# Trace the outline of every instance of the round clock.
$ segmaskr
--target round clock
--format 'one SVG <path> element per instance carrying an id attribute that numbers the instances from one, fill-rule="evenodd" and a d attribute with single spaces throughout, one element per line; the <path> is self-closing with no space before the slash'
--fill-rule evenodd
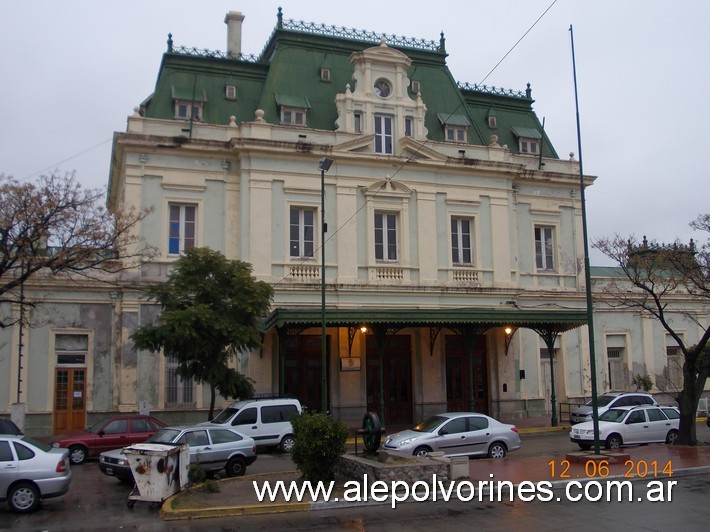
<path id="1" fill-rule="evenodd" d="M 374 90 L 375 94 L 379 97 L 384 98 L 388 97 L 391 93 L 391 85 L 387 80 L 383 79 L 378 79 L 374 85 Z"/>

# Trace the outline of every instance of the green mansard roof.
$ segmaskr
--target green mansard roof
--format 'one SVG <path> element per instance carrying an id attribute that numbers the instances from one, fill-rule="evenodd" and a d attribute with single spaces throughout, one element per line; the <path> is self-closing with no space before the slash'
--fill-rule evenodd
<path id="1" fill-rule="evenodd" d="M 260 56 L 235 56 L 222 52 L 174 46 L 170 35 L 167 51 L 164 55 L 154 93 L 143 104 L 143 114 L 148 118 L 173 119 L 175 99 L 193 99 L 203 103 L 202 122 L 226 125 L 231 115 L 235 116 L 237 123 L 253 121 L 256 109 L 263 109 L 266 122 L 280 124 L 279 102 L 308 101 L 307 128 L 335 131 L 338 115 L 335 100 L 336 95 L 344 92 L 347 84 L 353 85 L 353 66 L 350 61 L 351 54 L 378 45 L 384 39 L 388 46 L 406 54 L 412 62 L 407 72 L 409 79 L 420 81 L 422 99 L 427 108 L 425 123 L 430 140 L 444 141 L 444 133 L 441 117 L 456 117 L 448 122 L 469 122 L 467 143 L 477 145 L 488 145 L 492 135 L 497 135 L 500 146 L 506 144 L 516 153 L 518 144 L 516 132 L 537 132 L 536 137 L 543 137 L 542 148 L 543 156 L 557 158 L 557 154 L 545 135 L 532 107 L 531 91 L 520 92 L 456 82 L 447 66 L 443 34 L 439 42 L 393 36 L 330 26 L 282 20 L 280 8 L 277 23 Z M 236 99 L 225 99 L 226 85 L 236 85 Z M 322 81 L 320 75 L 320 68 L 330 69 L 330 81 Z M 489 116 L 496 117 L 496 128 L 489 127 Z M 416 98 L 410 87 L 410 97 Z"/>

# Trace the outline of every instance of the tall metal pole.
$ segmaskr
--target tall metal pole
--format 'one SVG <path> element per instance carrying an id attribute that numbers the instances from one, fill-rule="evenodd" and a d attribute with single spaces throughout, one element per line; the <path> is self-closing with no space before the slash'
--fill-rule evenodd
<path id="1" fill-rule="evenodd" d="M 16 403 L 21 403 L 22 363 L 24 341 L 23 343 L 24 331 L 24 303 L 25 299 L 24 294 L 24 280 L 20 284 L 19 313 L 18 342 L 18 356 L 17 379 L 17 396 Z M 24 261 L 21 265 L 21 277 L 24 273 Z"/>
<path id="2" fill-rule="evenodd" d="M 587 313 L 590 359 L 592 406 L 592 411 L 594 435 L 594 454 L 600 455 L 598 412 L 594 331 L 593 320 L 593 302 L 591 282 L 586 215 L 586 207 L 582 151 L 580 122 L 576 71 L 576 65 L 574 47 L 573 28 L 570 24 L 571 49 L 572 53 L 576 116 L 576 121 L 578 144 L 579 166 L 581 202 L 583 233 L 585 276 L 587 307 Z"/>
<path id="3" fill-rule="evenodd" d="M 321 164 L 321 410 L 323 413 L 327 412 L 327 381 L 326 328 L 325 299 L 325 235 L 326 231 L 325 218 L 325 192 L 324 182 L 325 170 Z"/>
<path id="4" fill-rule="evenodd" d="M 327 379 L 327 356 L 326 333 L 325 292 L 325 235 L 327 228 L 325 221 L 325 172 L 329 169 L 334 160 L 324 157 L 319 160 L 319 167 L 321 174 L 321 179 L 320 183 L 321 191 L 321 291 L 321 412 L 327 413 L 328 398 Z"/>

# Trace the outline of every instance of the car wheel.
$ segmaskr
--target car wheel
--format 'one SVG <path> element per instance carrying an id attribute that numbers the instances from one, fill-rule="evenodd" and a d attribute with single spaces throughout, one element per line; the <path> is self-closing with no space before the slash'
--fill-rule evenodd
<path id="1" fill-rule="evenodd" d="M 678 437 L 678 431 L 674 429 L 670 431 L 669 431 L 666 438 L 666 443 L 669 444 L 675 444 L 676 441 Z"/>
<path id="2" fill-rule="evenodd" d="M 488 456 L 491 458 L 500 459 L 505 457 L 507 453 L 507 449 L 504 443 L 498 442 L 494 442 L 489 448 L 488 452 Z"/>
<path id="3" fill-rule="evenodd" d="M 69 447 L 69 458 L 72 465 L 78 465 L 84 463 L 86 459 L 87 455 L 87 449 L 80 445 L 73 445 Z"/>
<path id="4" fill-rule="evenodd" d="M 281 451 L 285 453 L 291 453 L 293 450 L 295 444 L 295 440 L 293 436 L 289 434 L 283 437 L 279 446 Z"/>
<path id="5" fill-rule="evenodd" d="M 608 449 L 619 449 L 622 444 L 622 437 L 617 434 L 611 434 L 607 439 L 604 446 Z"/>
<path id="6" fill-rule="evenodd" d="M 592 446 L 589 444 L 584 444 L 580 443 L 578 444 L 580 448 L 580 449 L 585 451 L 590 450 Z"/>
<path id="7" fill-rule="evenodd" d="M 418 447 L 414 450 L 413 455 L 419 457 L 426 457 L 429 452 L 432 452 L 432 449 L 426 446 L 422 446 Z"/>
<path id="8" fill-rule="evenodd" d="M 8 503 L 12 511 L 19 513 L 27 513 L 36 510 L 40 502 L 40 495 L 39 491 L 35 485 L 27 482 L 22 482 L 13 486 L 8 492 Z"/>
<path id="9" fill-rule="evenodd" d="M 226 472 L 229 477 L 235 477 L 244 475 L 246 470 L 246 464 L 244 460 L 240 457 L 234 457 L 228 461 L 225 468 Z"/>

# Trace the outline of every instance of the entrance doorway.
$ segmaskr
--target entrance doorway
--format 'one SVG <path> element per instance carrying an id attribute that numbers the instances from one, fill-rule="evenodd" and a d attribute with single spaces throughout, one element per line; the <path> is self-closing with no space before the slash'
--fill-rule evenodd
<path id="1" fill-rule="evenodd" d="M 448 335 L 445 338 L 447 408 L 449 412 L 470 411 L 470 406 L 469 384 L 470 378 L 469 361 L 463 340 L 460 336 Z M 473 364 L 473 380 L 474 408 L 476 412 L 487 414 L 489 410 L 488 399 L 487 370 L 485 344 L 485 336 L 479 335 L 474 338 L 473 354 L 472 358 Z"/>
<path id="2" fill-rule="evenodd" d="M 321 392 L 322 388 L 321 359 L 321 336 L 315 335 L 300 335 L 288 337 L 287 350 L 284 363 L 284 393 L 297 399 L 312 412 L 321 412 L 322 400 Z M 329 338 L 326 338 L 327 354 L 326 358 L 327 370 L 329 366 Z"/>
<path id="3" fill-rule="evenodd" d="M 86 387 L 86 368 L 57 368 L 55 372 L 55 382 L 53 422 L 53 435 L 76 430 L 82 430 L 86 428 L 86 399 L 85 395 Z"/>
<path id="4" fill-rule="evenodd" d="M 407 425 L 412 423 L 413 413 L 411 349 L 410 335 L 392 335 L 385 338 L 384 371 L 383 378 L 385 425 Z M 380 376 L 380 361 L 377 353 L 376 342 L 374 336 L 367 336 L 366 360 L 367 402 L 368 411 L 380 412 L 379 380 Z"/>

